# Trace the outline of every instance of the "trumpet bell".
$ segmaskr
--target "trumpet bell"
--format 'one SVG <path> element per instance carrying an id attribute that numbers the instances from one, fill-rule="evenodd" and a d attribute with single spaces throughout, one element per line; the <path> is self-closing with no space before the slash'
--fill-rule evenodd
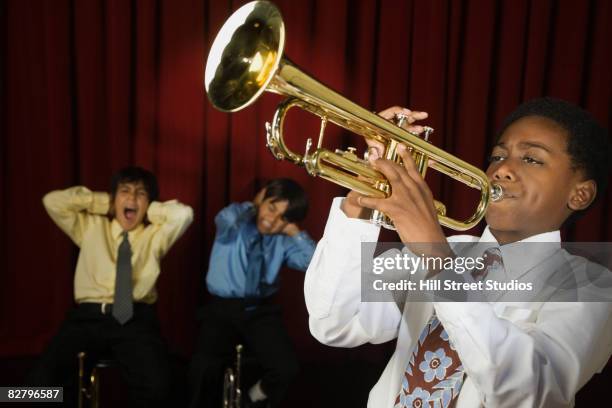
<path id="1" fill-rule="evenodd" d="M 233 112 L 243 109 L 255 101 L 266 88 L 278 69 L 282 58 L 285 40 L 285 27 L 280 12 L 273 4 L 266 1 L 257 1 L 246 4 L 233 13 L 225 23 L 215 39 L 210 50 L 205 70 L 205 86 L 210 102 L 218 109 L 225 112 Z"/>
<path id="2" fill-rule="evenodd" d="M 331 151 L 323 147 L 324 130 L 327 123 L 338 125 L 367 139 L 378 141 L 385 146 L 383 158 L 400 163 L 397 147 L 402 143 L 410 148 L 419 172 L 424 177 L 428 167 L 480 191 L 480 199 L 473 214 L 465 219 L 459 220 L 446 216 L 443 203 L 435 203 L 440 224 L 456 230 L 466 230 L 477 224 L 484 215 L 489 202 L 503 198 L 501 187 L 492 185 L 483 171 L 431 144 L 427 141 L 401 127 L 401 123 L 392 123 L 349 100 L 305 73 L 283 55 L 285 40 L 284 24 L 279 10 L 269 1 L 255 1 L 246 4 L 233 13 L 223 26 L 212 44 L 205 70 L 205 86 L 210 101 L 214 107 L 225 112 L 234 112 L 249 106 L 265 91 L 288 97 L 278 107 L 271 123 L 266 123 L 267 146 L 277 159 L 290 161 L 305 168 L 310 175 L 322 178 L 372 197 L 387 197 L 392 194 L 390 182 L 365 161 L 356 156 L 353 151 Z M 291 151 L 283 141 L 285 113 L 293 107 L 298 107 L 321 118 L 321 126 L 317 143 L 307 140 L 305 152 L 301 154 Z M 392 229 L 392 220 L 381 214 L 374 214 L 371 221 Z"/>

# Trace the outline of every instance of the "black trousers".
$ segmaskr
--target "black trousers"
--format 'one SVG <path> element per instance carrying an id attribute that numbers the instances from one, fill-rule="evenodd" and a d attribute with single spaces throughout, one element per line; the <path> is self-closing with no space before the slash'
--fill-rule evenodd
<path id="1" fill-rule="evenodd" d="M 71 309 L 55 337 L 51 340 L 34 369 L 28 374 L 27 383 L 32 386 L 64 386 L 64 406 L 76 406 L 78 364 L 77 353 L 83 351 L 95 356 L 110 354 L 119 364 L 123 379 L 130 389 L 131 407 L 158 407 L 167 406 L 167 400 L 170 389 L 169 363 L 167 349 L 160 335 L 159 324 L 154 306 L 145 304 L 134 304 L 134 317 L 122 326 L 109 314 L 103 314 L 99 306 L 94 304 L 84 304 Z"/>
<path id="2" fill-rule="evenodd" d="M 190 407 L 221 407 L 224 369 L 234 365 L 236 344 L 241 343 L 245 345 L 247 354 L 252 354 L 264 370 L 260 385 L 273 407 L 279 406 L 290 384 L 298 372 L 298 361 L 291 341 L 283 324 L 280 306 L 271 304 L 262 304 L 248 311 L 243 299 L 232 299 L 214 298 L 212 302 L 200 310 L 201 324 L 199 337 L 189 370 L 189 380 L 191 392 L 191 400 Z M 248 390 L 243 389 L 244 398 L 248 398 Z"/>

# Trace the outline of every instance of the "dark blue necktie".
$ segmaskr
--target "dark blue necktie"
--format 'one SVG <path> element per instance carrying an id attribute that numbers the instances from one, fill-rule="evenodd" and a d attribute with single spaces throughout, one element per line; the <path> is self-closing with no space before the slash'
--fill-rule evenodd
<path id="1" fill-rule="evenodd" d="M 257 235 L 249 248 L 247 255 L 247 266 L 245 286 L 245 298 L 247 301 L 257 299 L 259 296 L 259 289 L 264 263 L 263 238 L 261 234 L 257 233 Z"/>

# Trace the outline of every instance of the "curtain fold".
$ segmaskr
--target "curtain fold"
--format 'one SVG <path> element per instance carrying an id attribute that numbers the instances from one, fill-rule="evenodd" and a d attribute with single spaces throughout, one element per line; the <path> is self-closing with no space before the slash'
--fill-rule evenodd
<path id="1" fill-rule="evenodd" d="M 320 179 L 311 179 L 301 168 L 274 160 L 265 147 L 264 122 L 270 121 L 279 98 L 268 94 L 246 110 L 230 115 L 218 112 L 208 104 L 203 85 L 203 72 L 209 46 L 224 20 L 244 1 L 158 0 L 107 1 L 53 0 L 24 1 L 8 0 L 0 6 L 2 68 L 0 142 L 1 291 L 0 356 L 37 354 L 55 332 L 72 300 L 72 282 L 77 250 L 46 215 L 40 200 L 46 192 L 81 183 L 95 190 L 108 190 L 111 175 L 123 165 L 134 164 L 150 168 L 158 175 L 163 199 L 177 198 L 195 208 L 195 223 L 162 262 L 159 309 L 164 333 L 173 350 L 188 356 L 195 336 L 195 308 L 204 294 L 203 280 L 214 235 L 213 215 L 230 202 L 249 200 L 265 180 L 280 176 L 294 177 L 308 190 L 312 207 L 304 226 L 315 239 L 321 237 L 331 199 L 345 190 Z M 484 169 L 495 132 L 503 118 L 520 102 L 543 94 L 567 99 L 590 110 L 604 126 L 610 128 L 610 2 L 603 0 L 580 1 L 428 1 L 356 0 L 352 1 L 278 0 L 287 31 L 286 53 L 293 61 L 316 78 L 372 111 L 396 104 L 430 112 L 427 123 L 436 129 L 432 143 Z M 290 331 L 302 352 L 318 353 L 309 335 L 301 285 L 303 276 L 287 270 L 288 277 L 280 294 Z M 611 241 L 612 222 L 608 214 L 611 192 L 564 236 L 572 240 Z M 457 215 L 472 212 L 475 195 L 433 173 L 428 180 L 433 191 Z M 318 120 L 302 112 L 290 113 L 287 125 L 288 144 L 301 153 L 306 139 L 318 135 Z M 329 147 L 364 146 L 362 139 L 331 126 L 325 134 Z"/>

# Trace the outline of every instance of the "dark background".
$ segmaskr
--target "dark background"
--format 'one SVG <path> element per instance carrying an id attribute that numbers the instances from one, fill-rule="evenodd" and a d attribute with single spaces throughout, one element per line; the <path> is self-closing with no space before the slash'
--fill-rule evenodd
<path id="1" fill-rule="evenodd" d="M 321 236 L 331 199 L 345 190 L 323 180 L 310 178 L 301 168 L 274 160 L 264 146 L 264 121 L 269 121 L 280 98 L 266 94 L 250 108 L 230 115 L 215 111 L 208 102 L 202 84 L 207 51 L 223 21 L 244 1 L 162 0 L 60 0 L 36 1 L 8 0 L 0 2 L 0 357 L 3 386 L 15 382 L 56 331 L 72 301 L 72 285 L 77 249 L 46 215 L 40 199 L 47 191 L 82 184 L 96 190 L 108 190 L 111 174 L 124 165 L 135 164 L 152 169 L 159 177 L 162 199 L 177 198 L 195 208 L 196 221 L 163 261 L 158 308 L 164 334 L 180 366 L 190 356 L 196 331 L 195 309 L 206 300 L 203 279 L 214 234 L 213 215 L 230 202 L 250 199 L 265 180 L 283 175 L 302 182 L 311 197 L 311 211 L 303 225 L 316 240 Z M 287 32 L 286 54 L 305 71 L 371 111 L 398 104 L 430 112 L 427 124 L 435 128 L 432 143 L 484 169 L 495 130 L 505 115 L 523 100 L 545 95 L 563 98 L 583 106 L 609 129 L 611 121 L 610 86 L 610 31 L 612 2 L 563 0 L 466 1 L 278 0 Z M 355 401 L 361 407 L 395 344 L 336 350 L 319 344 L 309 334 L 303 295 L 303 274 L 287 269 L 278 301 L 284 306 L 286 323 L 305 368 L 289 399 L 306 401 L 303 406 L 325 406 L 330 400 Z M 567 241 L 611 241 L 610 192 L 573 228 L 563 232 Z M 447 204 L 452 214 L 468 214 L 474 205 L 474 193 L 434 175 L 428 180 L 436 197 Z M 302 153 L 305 139 L 318 133 L 318 120 L 304 113 L 290 113 L 287 131 L 292 149 Z M 328 147 L 364 146 L 360 138 L 331 126 L 326 137 Z M 598 397 L 611 378 L 610 367 L 579 395 L 578 406 Z"/>

